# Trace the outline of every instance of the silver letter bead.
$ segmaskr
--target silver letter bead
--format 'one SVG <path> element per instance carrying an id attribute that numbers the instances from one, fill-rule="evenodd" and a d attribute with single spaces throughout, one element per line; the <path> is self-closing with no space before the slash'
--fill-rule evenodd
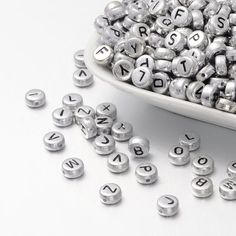
<path id="1" fill-rule="evenodd" d="M 114 64 L 113 69 L 112 71 L 114 75 L 118 80 L 123 81 L 129 81 L 131 80 L 131 76 L 133 72 L 134 68 L 134 64 L 127 60 L 119 60 Z"/>
<path id="2" fill-rule="evenodd" d="M 136 63 L 136 67 L 146 67 L 152 71 L 154 67 L 155 66 L 154 61 L 152 57 L 148 55 L 142 55 L 141 57 L 137 58 Z"/>
<path id="3" fill-rule="evenodd" d="M 166 72 L 171 73 L 172 69 L 172 62 L 167 60 L 156 60 L 155 63 L 155 70 L 161 72 Z"/>
<path id="4" fill-rule="evenodd" d="M 211 76 L 215 74 L 215 68 L 210 64 L 208 64 L 204 67 L 197 73 L 196 78 L 199 81 L 203 82 L 210 78 Z"/>
<path id="5" fill-rule="evenodd" d="M 141 0 L 139 1 L 137 1 L 134 3 L 129 4 L 127 8 L 128 17 L 133 20 L 137 22 L 146 22 L 147 18 L 149 14 L 148 8 L 149 8 L 146 2 Z"/>
<path id="6" fill-rule="evenodd" d="M 54 124 L 55 125 L 59 127 L 65 127 L 69 126 L 73 124 L 73 119 L 74 117 L 72 111 L 68 108 L 64 107 L 62 108 L 58 108 L 53 111 L 52 116 Z"/>
<path id="7" fill-rule="evenodd" d="M 94 81 L 93 75 L 89 72 L 87 68 L 80 68 L 74 72 L 73 77 L 73 81 L 75 86 L 83 88 L 83 87 L 87 87 L 91 85 Z"/>
<path id="8" fill-rule="evenodd" d="M 145 157 L 149 154 L 150 146 L 149 140 L 145 138 L 137 136 L 133 137 L 129 140 L 128 148 L 130 152 L 134 157 L 139 158 Z"/>
<path id="9" fill-rule="evenodd" d="M 179 206 L 179 202 L 177 198 L 175 196 L 171 195 L 164 195 L 160 197 L 159 197 L 157 201 L 157 207 L 158 213 L 162 216 L 166 217 L 170 217 L 176 215 L 178 211 Z"/>
<path id="10" fill-rule="evenodd" d="M 200 104 L 201 102 L 201 97 L 202 91 L 205 85 L 205 84 L 199 81 L 195 81 L 191 83 L 188 86 L 186 93 L 187 99 L 191 102 Z"/>
<path id="11" fill-rule="evenodd" d="M 109 171 L 113 173 L 122 173 L 128 170 L 129 168 L 129 159 L 127 155 L 123 153 L 117 152 L 112 154 L 108 157 L 107 164 Z"/>
<path id="12" fill-rule="evenodd" d="M 128 38 L 124 46 L 125 52 L 129 57 L 136 58 L 140 57 L 143 53 L 145 49 L 146 44 L 145 43 L 142 39 L 135 37 L 130 37 L 132 38 Z"/>
<path id="13" fill-rule="evenodd" d="M 75 52 L 74 57 L 75 66 L 78 68 L 86 68 L 86 66 L 84 60 L 84 50 L 79 50 Z"/>
<path id="14" fill-rule="evenodd" d="M 201 97 L 201 104 L 203 105 L 211 108 L 215 106 L 215 104 L 218 99 L 220 95 L 220 89 L 219 91 L 218 87 L 211 85 L 207 84 L 203 89 Z"/>
<path id="15" fill-rule="evenodd" d="M 187 43 L 189 48 L 191 49 L 192 48 L 200 48 L 198 49 L 203 50 L 207 47 L 208 43 L 208 40 L 207 35 L 202 31 L 198 30 L 191 33 L 187 39 Z"/>
<path id="16" fill-rule="evenodd" d="M 172 20 L 174 25 L 178 27 L 184 27 L 190 25 L 192 21 L 192 16 L 189 10 L 187 10 L 189 9 L 183 6 L 181 6 L 176 8 L 172 11 L 171 16 Z"/>
<path id="17" fill-rule="evenodd" d="M 179 143 L 184 146 L 187 146 L 189 149 L 189 151 L 194 151 L 198 149 L 199 149 L 200 145 L 200 136 L 194 132 L 186 132 L 180 136 L 179 139 Z"/>
<path id="18" fill-rule="evenodd" d="M 97 64 L 104 65 L 109 65 L 111 62 L 113 58 L 114 54 L 113 50 L 110 46 L 104 45 L 102 45 L 98 47 L 94 52 L 94 58 Z"/>
<path id="19" fill-rule="evenodd" d="M 121 201 L 122 197 L 122 194 L 121 189 L 117 184 L 113 183 L 109 183 L 102 186 L 99 191 L 100 198 L 102 203 L 106 205 L 112 205 L 116 204 Z"/>
<path id="20" fill-rule="evenodd" d="M 155 54 L 155 58 L 161 60 L 166 60 L 171 61 L 176 57 L 176 53 L 173 50 L 162 47 L 158 47 L 157 49 L 156 47 Z"/>
<path id="21" fill-rule="evenodd" d="M 186 44 L 186 37 L 182 34 L 181 33 L 176 31 L 173 31 L 171 32 L 166 36 L 165 41 L 165 47 L 175 51 L 178 51 L 179 52 L 183 50 Z"/>
<path id="22" fill-rule="evenodd" d="M 212 158 L 206 155 L 198 154 L 197 155 L 197 156 L 193 158 L 192 163 L 192 167 L 193 173 L 197 175 L 202 176 L 210 175 L 214 170 L 214 162 Z"/>
<path id="23" fill-rule="evenodd" d="M 187 146 L 175 145 L 170 150 L 168 155 L 170 159 L 170 163 L 177 166 L 182 166 L 188 164 L 190 160 L 190 155 L 189 148 Z"/>
<path id="24" fill-rule="evenodd" d="M 96 115 L 99 116 L 107 116 L 113 119 L 114 120 L 116 120 L 117 116 L 117 109 L 115 105 L 111 103 L 102 103 L 98 105 L 96 109 Z"/>
<path id="25" fill-rule="evenodd" d="M 227 112 L 232 113 L 236 113 L 236 103 L 231 101 L 227 99 L 221 98 L 219 98 L 216 102 L 215 107 L 216 109 Z"/>
<path id="26" fill-rule="evenodd" d="M 108 18 L 102 15 L 101 15 L 97 17 L 96 18 L 94 22 L 94 25 L 96 30 L 98 34 L 102 34 L 102 33 L 106 27 L 108 27 L 110 24 L 110 22 Z"/>
<path id="27" fill-rule="evenodd" d="M 171 97 L 172 95 L 172 97 L 184 100 L 186 100 L 186 94 L 187 88 L 189 84 L 191 81 L 189 79 L 185 78 L 177 78 L 179 79 L 174 79 L 170 84 L 169 90 L 170 94 Z"/>
<path id="28" fill-rule="evenodd" d="M 107 116 L 100 116 L 96 118 L 95 121 L 97 128 L 97 133 L 98 135 L 103 134 L 107 134 L 107 135 L 111 134 L 111 130 L 113 123 L 113 122 L 112 118 L 111 118 Z"/>
<path id="29" fill-rule="evenodd" d="M 158 72 L 158 73 L 153 74 L 152 79 L 153 77 L 152 90 L 152 91 L 160 94 L 167 94 L 169 90 L 169 87 L 171 80 L 167 73 L 162 72 Z"/>
<path id="30" fill-rule="evenodd" d="M 142 66 L 135 69 L 132 74 L 132 81 L 135 86 L 139 88 L 147 89 L 152 83 L 152 75 L 150 70 L 146 67 Z"/>
<path id="31" fill-rule="evenodd" d="M 45 135 L 43 139 L 44 145 L 47 150 L 53 152 L 59 151 L 63 149 L 64 149 L 65 145 L 65 139 L 63 134 L 59 132 L 55 131 L 54 132 L 50 132 Z"/>
<path id="32" fill-rule="evenodd" d="M 81 177 L 84 173 L 84 165 L 82 161 L 78 158 L 69 158 L 65 160 L 64 160 L 62 164 L 62 172 L 64 176 L 65 177 L 69 179 L 75 179 Z"/>
<path id="33" fill-rule="evenodd" d="M 115 140 L 120 142 L 127 141 L 132 137 L 133 133 L 133 128 L 131 124 L 127 122 L 116 122 L 112 127 L 111 133 Z"/>
<path id="34" fill-rule="evenodd" d="M 106 16 L 107 16 L 110 21 L 115 21 L 124 17 L 125 15 L 125 10 L 122 4 L 118 1 L 112 1 L 108 3 L 105 8 L 104 12 Z"/>
<path id="35" fill-rule="evenodd" d="M 75 114 L 75 121 L 78 125 L 84 118 L 89 117 L 93 117 L 91 118 L 95 119 L 95 111 L 92 107 L 85 105 L 78 107 L 75 111 L 74 116 Z"/>
<path id="36" fill-rule="evenodd" d="M 229 29 L 229 21 L 226 16 L 219 14 L 217 15 L 215 15 L 209 19 L 207 26 L 208 26 L 208 29 L 212 35 L 224 35 Z"/>
<path id="37" fill-rule="evenodd" d="M 211 179 L 207 177 L 197 177 L 193 179 L 191 183 L 192 191 L 192 192 L 195 197 L 202 198 L 206 198 L 212 195 L 213 191 L 213 184 Z"/>
<path id="38" fill-rule="evenodd" d="M 136 37 L 140 38 L 144 40 L 148 39 L 148 35 L 149 36 L 151 31 L 148 25 L 144 23 L 134 23 L 129 32 L 132 35 Z"/>
<path id="39" fill-rule="evenodd" d="M 82 96 L 76 93 L 72 93 L 65 95 L 62 100 L 62 102 L 63 106 L 68 108 L 73 112 L 79 107 L 83 105 L 83 100 Z"/>
<path id="40" fill-rule="evenodd" d="M 38 108 L 44 106 L 46 102 L 46 96 L 44 92 L 42 90 L 38 89 L 33 89 L 31 90 L 30 90 L 26 93 L 25 98 L 26 105 L 31 108 Z"/>
<path id="41" fill-rule="evenodd" d="M 162 15 L 166 15 L 167 12 L 169 8 L 169 2 L 168 2 L 165 0 L 150 0 L 149 3 L 149 11 L 151 15 L 155 15 L 158 16 Z"/>
<path id="42" fill-rule="evenodd" d="M 95 138 L 94 143 L 94 148 L 96 153 L 100 155 L 108 155 L 115 151 L 115 141 L 113 137 L 109 135 L 103 134 L 102 134 Z"/>
<path id="43" fill-rule="evenodd" d="M 219 191 L 222 198 L 226 200 L 236 200 L 236 182 L 235 178 L 228 178 L 221 181 L 221 182 L 219 186 Z"/>
<path id="44" fill-rule="evenodd" d="M 231 161 L 228 165 L 227 169 L 227 173 L 230 178 L 236 178 L 236 161 Z"/>
<path id="45" fill-rule="evenodd" d="M 222 76 L 226 76 L 228 74 L 227 69 L 228 71 L 227 67 L 226 56 L 224 55 L 217 55 L 215 58 L 215 67 L 217 75 Z"/>
<path id="46" fill-rule="evenodd" d="M 136 179 L 138 183 L 146 185 L 151 184 L 152 184 L 157 181 L 158 176 L 158 172 L 156 166 L 151 163 L 141 163 L 136 167 L 135 172 Z"/>
<path id="47" fill-rule="evenodd" d="M 89 139 L 90 139 L 96 136 L 97 134 L 97 129 L 94 119 L 91 117 L 87 117 L 83 119 L 82 119 L 79 124 L 80 130 L 81 128 L 81 133 L 83 134 L 84 138 Z"/>

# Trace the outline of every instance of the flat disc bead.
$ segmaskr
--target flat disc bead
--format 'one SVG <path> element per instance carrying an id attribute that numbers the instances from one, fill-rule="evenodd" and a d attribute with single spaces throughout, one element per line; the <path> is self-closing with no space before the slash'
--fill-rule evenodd
<path id="1" fill-rule="evenodd" d="M 76 93 L 72 93 L 65 95 L 62 100 L 62 102 L 63 106 L 68 108 L 73 112 L 79 107 L 83 105 L 83 100 L 82 96 Z"/>
<path id="2" fill-rule="evenodd" d="M 155 183 L 156 182 L 158 177 L 158 173 L 157 169 L 155 165 L 151 163 L 140 163 L 136 168 L 135 173 L 136 179 L 138 183 L 146 185 Z"/>
<path id="3" fill-rule="evenodd" d="M 79 125 L 81 132 L 85 139 L 90 139 L 96 136 L 97 134 L 97 129 L 96 124 L 93 118 L 89 116 L 89 117 L 84 118 L 80 121 Z"/>
<path id="4" fill-rule="evenodd" d="M 94 119 L 95 117 L 95 111 L 92 107 L 85 105 L 83 105 L 79 107 L 75 110 L 74 114 L 76 123 L 79 124 L 84 118 L 91 117 Z"/>
<path id="5" fill-rule="evenodd" d="M 127 155 L 123 153 L 117 152 L 112 154 L 108 157 L 107 164 L 109 171 L 113 173 L 122 173 L 128 170 L 129 168 L 129 159 Z"/>
<path id="6" fill-rule="evenodd" d="M 112 71 L 115 77 L 120 81 L 130 81 L 131 79 L 132 74 L 134 70 L 134 64 L 127 60 L 118 60 L 114 65 Z"/>
<path id="7" fill-rule="evenodd" d="M 181 6 L 176 8 L 172 11 L 171 16 L 172 20 L 174 25 L 178 27 L 184 27 L 190 25 L 190 24 L 192 21 L 192 16 L 189 10 L 187 10 L 189 9 L 183 6 Z"/>
<path id="8" fill-rule="evenodd" d="M 142 39 L 134 37 L 130 37 L 132 38 L 128 38 L 124 46 L 125 52 L 129 57 L 136 58 L 140 57 L 143 53 L 145 49 L 145 45 L 146 45 L 144 41 Z"/>
<path id="9" fill-rule="evenodd" d="M 109 65 L 111 62 L 113 58 L 114 54 L 113 50 L 110 46 L 106 45 L 102 45 L 98 47 L 97 47 L 94 52 L 94 58 L 96 63 L 102 65 Z"/>
<path id="10" fill-rule="evenodd" d="M 213 193 L 213 184 L 211 179 L 207 177 L 197 177 L 193 179 L 191 183 L 192 191 L 192 192 L 195 197 L 202 198 L 206 198 L 212 195 Z"/>
<path id="11" fill-rule="evenodd" d="M 220 94 L 220 90 L 215 86 L 210 85 L 206 85 L 203 89 L 201 97 L 201 104 L 208 107 L 214 107 L 216 102 L 217 101 Z"/>
<path id="12" fill-rule="evenodd" d="M 229 163 L 227 169 L 227 173 L 230 178 L 236 178 L 236 161 L 233 161 Z"/>
<path id="13" fill-rule="evenodd" d="M 151 86 L 152 86 L 152 91 L 160 94 L 167 94 L 169 90 L 169 86 L 171 82 L 171 78 L 169 77 L 167 73 L 162 72 L 158 72 L 158 73 L 153 74 L 153 77 L 152 75 L 153 82 Z"/>
<path id="14" fill-rule="evenodd" d="M 179 207 L 179 202 L 177 198 L 175 196 L 171 195 L 164 195 L 160 197 L 159 197 L 157 201 L 157 207 L 158 213 L 162 216 L 166 217 L 170 217 L 176 215 L 178 211 Z"/>
<path id="15" fill-rule="evenodd" d="M 149 140 L 145 138 L 139 136 L 135 136 L 130 139 L 128 144 L 128 148 L 130 152 L 134 157 L 139 158 L 145 157 L 149 154 L 150 146 Z"/>
<path id="16" fill-rule="evenodd" d="M 116 204 L 121 201 L 122 197 L 122 193 L 121 189 L 117 184 L 113 183 L 107 183 L 109 184 L 105 184 L 100 188 L 99 193 L 100 199 L 103 204 L 108 205 L 112 205 Z"/>
<path id="17" fill-rule="evenodd" d="M 192 167 L 193 173 L 197 175 L 202 176 L 210 175 L 214 170 L 214 162 L 212 158 L 206 155 L 200 154 L 199 154 L 193 158 L 192 163 Z"/>
<path id="18" fill-rule="evenodd" d="M 113 122 L 112 118 L 105 116 L 98 116 L 100 117 L 96 117 L 95 122 L 97 127 L 97 131 L 98 135 L 103 134 L 109 134 L 107 135 L 111 134 L 111 130 L 113 123 Z"/>
<path id="19" fill-rule="evenodd" d="M 115 151 L 115 141 L 113 137 L 109 135 L 102 134 L 95 138 L 94 143 L 94 148 L 96 153 L 100 155 L 108 155 Z"/>
<path id="20" fill-rule="evenodd" d="M 136 87 L 145 89 L 149 87 L 152 83 L 152 75 L 150 70 L 146 67 L 142 66 L 135 69 L 132 74 L 132 81 L 133 83 Z"/>
<path id="21" fill-rule="evenodd" d="M 79 50 L 75 52 L 74 57 L 75 66 L 79 68 L 86 68 L 86 66 L 84 60 L 84 50 Z"/>
<path id="22" fill-rule="evenodd" d="M 84 165 L 83 161 L 78 158 L 69 158 L 65 160 L 64 160 L 62 164 L 62 172 L 64 176 L 65 177 L 69 179 L 75 179 L 81 177 L 84 173 Z"/>
<path id="23" fill-rule="evenodd" d="M 174 79 L 170 84 L 169 90 L 170 94 L 171 97 L 172 95 L 172 97 L 184 100 L 186 100 L 186 92 L 187 88 L 191 81 L 192 80 L 190 80 L 186 78 L 177 78 L 179 79 Z"/>
<path id="24" fill-rule="evenodd" d="M 47 150 L 52 152 L 56 152 L 61 150 L 64 149 L 65 145 L 65 139 L 63 134 L 59 132 L 55 131 L 45 134 L 43 139 L 44 145 Z"/>
<path id="25" fill-rule="evenodd" d="M 217 109 L 225 112 L 232 113 L 236 113 L 236 103 L 231 101 L 227 99 L 221 98 L 220 98 L 216 101 L 215 108 Z"/>
<path id="26" fill-rule="evenodd" d="M 179 145 L 174 145 L 170 150 L 168 154 L 170 161 L 171 164 L 178 166 L 182 166 L 188 164 L 190 160 L 190 153 L 188 147 Z"/>
<path id="27" fill-rule="evenodd" d="M 195 81 L 191 83 L 190 83 L 187 89 L 186 93 L 187 99 L 191 102 L 200 104 L 201 102 L 201 97 L 202 91 L 205 85 L 205 84 L 199 81 Z"/>
<path id="28" fill-rule="evenodd" d="M 38 89 L 32 89 L 28 91 L 25 96 L 25 101 L 27 106 L 31 108 L 38 108 L 44 106 L 46 102 L 46 97 L 45 93 L 42 90 Z"/>
<path id="29" fill-rule="evenodd" d="M 116 120 L 117 116 L 117 109 L 115 105 L 111 103 L 102 103 L 98 105 L 96 109 L 96 115 L 99 116 L 107 116 L 113 119 L 114 120 Z"/>
<path id="30" fill-rule="evenodd" d="M 228 200 L 236 200 L 236 179 L 234 178 L 229 178 L 222 180 L 219 186 L 219 189 L 220 195 L 223 199 Z"/>
<path id="31" fill-rule="evenodd" d="M 184 35 L 176 31 L 173 31 L 171 32 L 166 36 L 165 41 L 165 47 L 175 51 L 179 51 L 179 52 L 183 50 L 186 44 L 186 39 Z"/>
<path id="32" fill-rule="evenodd" d="M 72 111 L 68 108 L 64 107 L 62 108 L 58 108 L 53 111 L 52 116 L 54 125 L 55 125 L 59 127 L 65 127 L 69 126 L 73 124 L 73 116 L 74 118 Z"/>
<path id="33" fill-rule="evenodd" d="M 187 146 L 189 149 L 189 151 L 194 151 L 198 149 L 199 149 L 200 145 L 200 136 L 194 132 L 186 132 L 180 136 L 179 139 L 179 143 L 184 146 Z"/>
<path id="34" fill-rule="evenodd" d="M 87 68 L 80 68 L 74 72 L 73 77 L 74 85 L 78 87 L 87 87 L 91 85 L 94 81 L 93 75 L 89 72 Z"/>
<path id="35" fill-rule="evenodd" d="M 141 57 L 137 58 L 136 63 L 136 67 L 146 67 L 152 71 L 155 65 L 154 60 L 151 56 L 147 55 L 142 55 Z"/>
<path id="36" fill-rule="evenodd" d="M 117 122 L 112 126 L 111 133 L 115 140 L 120 142 L 127 141 L 133 136 L 133 128 L 131 124 L 130 123 L 121 121 L 122 122 Z"/>

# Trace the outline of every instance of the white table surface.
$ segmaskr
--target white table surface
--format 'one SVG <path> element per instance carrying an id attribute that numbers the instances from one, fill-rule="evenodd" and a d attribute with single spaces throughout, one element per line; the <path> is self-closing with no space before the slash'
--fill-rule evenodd
<path id="1" fill-rule="evenodd" d="M 33 1 L 27 0 L 2 1 L 0 13 L 0 22 L 1 34 L 0 38 L 1 118 L 1 160 L 0 183 L 1 188 L 0 201 L 0 235 L 22 236 L 103 235 L 176 235 L 194 235 L 235 236 L 236 202 L 228 202 L 221 199 L 218 193 L 218 184 L 225 176 L 226 167 L 228 162 L 235 159 L 236 132 L 189 119 L 158 109 L 116 89 L 96 79 L 92 88 L 80 89 L 73 86 L 72 75 L 75 69 L 72 58 L 73 53 L 78 49 L 84 48 L 92 30 L 94 17 L 103 12 L 106 0 L 72 0 L 68 1 L 50 0 Z M 130 171 L 122 176 L 109 173 L 106 167 L 106 159 L 95 154 L 91 143 L 83 139 L 77 126 L 60 130 L 52 124 L 51 113 L 53 109 L 60 106 L 62 96 L 69 92 L 78 92 L 83 96 L 85 103 L 94 107 L 103 101 L 112 102 L 118 106 L 118 119 L 132 122 L 136 134 L 148 137 L 151 142 L 151 155 L 148 159 L 157 165 L 160 177 L 157 183 L 152 186 L 142 186 L 135 182 L 134 168 L 140 161 L 132 159 Z M 217 169 L 212 176 L 214 184 L 214 195 L 206 200 L 199 200 L 191 195 L 190 182 L 193 177 L 190 166 L 176 168 L 170 165 L 167 157 L 168 149 L 178 141 L 178 136 L 185 130 L 194 130 L 200 134 L 202 143 L 199 152 L 208 154 L 214 158 Z M 101 185 L 108 182 L 115 182 L 121 186 L 123 193 L 123 200 L 119 205 L 107 207 L 99 203 L 98 190 Z M 175 194 L 180 200 L 180 212 L 176 217 L 167 219 L 159 216 L 156 209 L 156 201 L 159 196 L 166 193 Z M 65 179 L 61 173 L 60 166 L 63 160 L 69 157 L 79 157 L 84 161 L 86 173 L 82 179 L 71 181 Z M 52 130 L 59 130 L 64 133 L 66 140 L 66 149 L 62 152 L 53 154 L 46 151 L 42 143 L 43 134 Z M 31 88 L 41 88 L 47 93 L 47 106 L 38 110 L 33 110 L 26 107 L 24 101 L 24 93 Z M 127 153 L 127 144 L 117 144 L 117 150 Z"/>

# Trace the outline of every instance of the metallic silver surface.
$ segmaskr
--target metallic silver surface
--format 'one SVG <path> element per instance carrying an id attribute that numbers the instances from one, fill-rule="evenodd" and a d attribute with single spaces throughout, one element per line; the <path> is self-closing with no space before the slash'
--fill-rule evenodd
<path id="1" fill-rule="evenodd" d="M 38 89 L 32 89 L 28 91 L 25 96 L 25 101 L 27 106 L 31 108 L 38 108 L 44 106 L 46 102 L 46 97 L 45 93 L 42 90 Z"/>
<path id="2" fill-rule="evenodd" d="M 129 140 L 128 147 L 129 150 L 132 155 L 137 158 L 141 158 L 145 157 L 149 154 L 150 148 L 150 143 L 148 139 L 138 136 L 134 136 Z"/>
<path id="3" fill-rule="evenodd" d="M 196 154 L 192 161 L 192 167 L 193 173 L 200 176 L 204 176 L 212 174 L 214 170 L 214 160 L 209 156 L 202 154 Z"/>
<path id="4" fill-rule="evenodd" d="M 75 179 L 81 177 L 84 173 L 84 164 L 82 160 L 78 158 L 69 158 L 65 160 L 64 160 L 62 164 L 62 172 L 64 176 L 65 177 L 69 179 Z"/>
<path id="5" fill-rule="evenodd" d="M 103 204 L 108 205 L 112 205 L 116 204 L 121 201 L 122 197 L 122 193 L 121 189 L 117 184 L 113 183 L 107 183 L 109 184 L 105 184 L 100 188 L 99 193 L 100 199 Z"/>
<path id="6" fill-rule="evenodd" d="M 174 145 L 170 150 L 168 154 L 169 158 L 171 164 L 178 166 L 182 166 L 188 164 L 190 160 L 190 155 L 189 148 L 185 146 L 179 145 Z"/>
<path id="7" fill-rule="evenodd" d="M 162 216 L 166 217 L 170 217 L 176 215 L 178 211 L 179 207 L 179 202 L 177 198 L 175 196 L 171 195 L 167 194 L 169 195 L 164 195 L 158 198 L 157 203 L 157 207 L 158 213 Z"/>
<path id="8" fill-rule="evenodd" d="M 127 122 L 120 121 L 115 123 L 114 123 L 111 130 L 111 133 L 115 140 L 120 142 L 127 141 L 133 136 L 133 128 L 131 124 Z"/>
<path id="9" fill-rule="evenodd" d="M 191 183 L 192 191 L 193 195 L 196 197 L 201 198 L 205 198 L 210 197 L 213 193 L 213 183 L 211 179 L 207 177 L 204 177 L 200 176 L 202 177 L 197 177 L 193 179 Z"/>
<path id="10" fill-rule="evenodd" d="M 129 168 L 129 159 L 127 155 L 123 153 L 117 152 L 110 155 L 107 160 L 107 165 L 110 172 L 115 173 L 121 173 L 126 172 Z"/>
<path id="11" fill-rule="evenodd" d="M 59 151 L 63 149 L 64 149 L 65 145 L 65 139 L 63 134 L 59 132 L 55 131 L 53 131 L 46 134 L 45 135 L 43 139 L 44 147 L 49 151 L 54 152 Z"/>

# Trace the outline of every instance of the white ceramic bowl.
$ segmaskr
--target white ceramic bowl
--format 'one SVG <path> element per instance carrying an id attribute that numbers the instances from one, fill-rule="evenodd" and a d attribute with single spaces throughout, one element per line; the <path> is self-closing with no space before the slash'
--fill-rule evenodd
<path id="1" fill-rule="evenodd" d="M 88 43 L 85 52 L 85 62 L 89 70 L 96 76 L 104 81 L 121 90 L 125 91 L 138 97 L 153 105 L 171 112 L 202 121 L 214 124 L 220 126 L 236 130 L 236 114 L 232 114 L 220 111 L 212 108 L 208 108 L 201 105 L 177 99 L 167 96 L 158 94 L 153 92 L 138 88 L 132 85 L 116 80 L 111 71 L 108 69 L 96 64 L 93 58 L 93 53 L 97 46 L 98 46 L 97 41 L 98 37 L 97 33 L 92 34 Z"/>

